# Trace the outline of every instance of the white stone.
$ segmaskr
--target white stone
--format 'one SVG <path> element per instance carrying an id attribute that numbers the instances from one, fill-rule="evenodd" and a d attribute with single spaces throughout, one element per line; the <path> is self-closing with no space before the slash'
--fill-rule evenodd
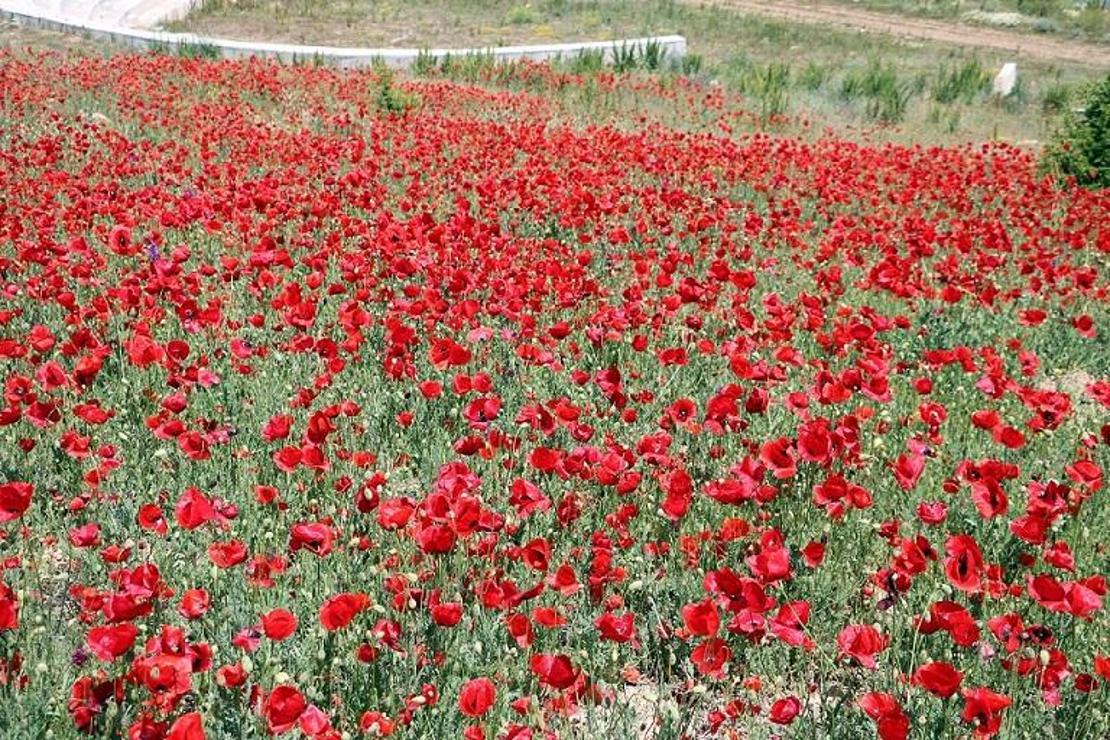
<path id="1" fill-rule="evenodd" d="M 994 79 L 992 86 L 992 93 L 1001 97 L 1005 97 L 1011 94 L 1015 88 L 1017 81 L 1017 64 L 1012 62 L 1007 62 L 1002 67 Z"/>

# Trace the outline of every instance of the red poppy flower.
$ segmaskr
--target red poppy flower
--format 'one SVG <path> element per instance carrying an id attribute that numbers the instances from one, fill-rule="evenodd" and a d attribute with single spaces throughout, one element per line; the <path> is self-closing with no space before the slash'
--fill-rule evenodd
<path id="1" fill-rule="evenodd" d="M 350 624 L 358 613 L 367 608 L 370 604 L 368 596 L 363 593 L 342 593 L 327 600 L 321 608 L 319 616 L 321 625 L 328 631 L 335 631 L 343 628 Z"/>
<path id="2" fill-rule="evenodd" d="M 802 703 L 796 696 L 789 696 L 776 700 L 772 705 L 769 714 L 769 718 L 772 723 L 780 725 L 790 725 L 800 713 L 802 709 Z"/>
<path id="3" fill-rule="evenodd" d="M 978 545 L 973 537 L 966 535 L 954 535 L 947 540 L 945 548 L 947 555 L 945 562 L 945 572 L 951 584 L 962 591 L 975 593 L 980 590 L 981 578 L 983 567 L 983 559 Z"/>
<path id="4" fill-rule="evenodd" d="M 171 726 L 165 740 L 205 740 L 206 736 L 204 730 L 202 717 L 200 713 L 194 711 L 180 716 Z"/>
<path id="5" fill-rule="evenodd" d="M 8 482 L 0 485 L 0 524 L 12 521 L 22 516 L 29 508 L 33 492 L 33 484 L 22 482 Z"/>
<path id="6" fill-rule="evenodd" d="M 890 641 L 870 625 L 848 625 L 840 631 L 837 641 L 841 654 L 849 657 L 859 662 L 863 666 L 873 669 L 878 668 L 874 657 L 885 649 Z"/>
<path id="7" fill-rule="evenodd" d="M 192 620 L 198 619 L 204 616 L 207 612 L 210 606 L 210 597 L 207 591 L 203 589 L 196 588 L 187 590 L 182 596 L 181 602 L 179 608 L 179 613 L 187 619 Z"/>
<path id="8" fill-rule="evenodd" d="M 634 623 L 635 615 L 631 611 L 619 616 L 611 612 L 606 612 L 595 620 L 595 625 L 603 639 L 623 643 L 635 640 L 636 634 Z"/>
<path id="9" fill-rule="evenodd" d="M 725 641 L 719 638 L 709 638 L 698 644 L 692 652 L 690 658 L 700 673 L 708 678 L 719 680 L 724 678 L 726 665 L 732 656 L 732 652 Z"/>
<path id="10" fill-rule="evenodd" d="M 882 692 L 871 692 L 864 695 L 858 700 L 858 704 L 875 723 L 880 740 L 906 740 L 909 734 L 910 722 L 897 701 L 892 695 Z"/>
<path id="11" fill-rule="evenodd" d="M 661 482 L 665 496 L 661 508 L 665 516 L 672 521 L 678 521 L 684 517 L 688 511 L 692 502 L 692 494 L 693 488 L 692 481 L 688 473 L 684 470 L 679 469 L 664 476 Z"/>
<path id="12" fill-rule="evenodd" d="M 175 515 L 178 525 L 187 530 L 195 529 L 207 523 L 216 519 L 216 512 L 211 500 L 196 488 L 189 488 L 183 492 L 179 498 L 175 508 Z"/>
<path id="13" fill-rule="evenodd" d="M 483 715 L 492 707 L 496 700 L 496 690 L 492 681 L 484 676 L 469 681 L 461 687 L 459 698 L 459 709 L 467 717 L 479 717 Z"/>
<path id="14" fill-rule="evenodd" d="M 917 485 L 925 468 L 925 456 L 918 453 L 900 454 L 893 466 L 895 477 L 900 487 L 907 491 L 913 490 Z"/>
<path id="15" fill-rule="evenodd" d="M 720 622 L 717 607 L 711 598 L 700 602 L 686 605 L 682 607 L 682 617 L 685 628 L 690 634 L 703 637 L 712 637 L 717 634 Z"/>
<path id="16" fill-rule="evenodd" d="M 296 616 L 290 611 L 280 608 L 276 608 L 263 615 L 261 621 L 264 634 L 270 639 L 277 641 L 285 640 L 295 632 L 298 622 Z"/>
<path id="17" fill-rule="evenodd" d="M 964 706 L 960 716 L 964 722 L 972 725 L 974 734 L 980 737 L 992 737 L 997 734 L 1001 727 L 1002 717 L 1002 711 L 1012 704 L 1012 699 L 1005 695 L 997 693 L 986 687 L 978 687 L 973 689 L 967 689 L 963 690 Z"/>
<path id="18" fill-rule="evenodd" d="M 271 734 L 280 735 L 294 728 L 298 720 L 307 707 L 307 703 L 302 695 L 296 688 L 286 685 L 282 685 L 274 688 L 267 697 L 262 708 L 262 713 L 266 721 L 268 730 Z"/>
<path id="19" fill-rule="evenodd" d="M 460 623 L 463 615 L 463 604 L 456 602 L 436 604 L 430 608 L 430 613 L 433 620 L 438 626 L 445 627 L 454 627 Z"/>
<path id="20" fill-rule="evenodd" d="M 541 653 L 532 656 L 530 660 L 531 671 L 540 679 L 541 683 L 557 690 L 565 690 L 574 684 L 578 677 L 578 671 L 574 667 L 569 657 L 565 655 L 561 655 Z"/>
<path id="21" fill-rule="evenodd" d="M 129 623 L 92 628 L 89 632 L 86 643 L 92 653 L 103 661 L 110 662 L 129 651 L 133 646 L 138 634 L 138 628 Z"/>
<path id="22" fill-rule="evenodd" d="M 248 551 L 245 543 L 237 540 L 226 542 L 216 542 L 209 545 L 208 550 L 209 560 L 218 567 L 224 569 L 230 568 L 243 562 L 247 559 Z"/>
<path id="23" fill-rule="evenodd" d="M 945 662 L 932 662 L 923 665 L 913 674 L 913 683 L 941 698 L 946 699 L 952 696 L 958 691 L 964 675 L 950 664 Z"/>

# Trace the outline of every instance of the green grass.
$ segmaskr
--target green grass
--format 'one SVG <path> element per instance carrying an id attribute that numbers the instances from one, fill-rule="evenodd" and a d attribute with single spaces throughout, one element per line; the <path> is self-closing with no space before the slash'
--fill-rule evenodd
<path id="1" fill-rule="evenodd" d="M 772 129 L 797 134 L 799 126 L 818 132 L 830 127 L 844 135 L 869 139 L 939 143 L 996 139 L 1012 142 L 1042 142 L 1056 128 L 1069 92 L 1094 76 L 1082 67 L 1021 61 L 1019 93 L 1004 101 L 989 98 L 989 79 L 1009 55 L 901 42 L 889 37 L 748 17 L 716 7 L 697 7 L 666 0 L 595 0 L 584 2 L 552 0 L 524 5 L 517 2 L 456 0 L 446 3 L 416 0 L 405 4 L 359 0 L 308 0 L 280 3 L 245 0 L 233 4 L 210 0 L 179 25 L 190 30 L 233 36 L 236 25 L 280 39 L 431 47 L 447 43 L 488 44 L 589 37 L 607 38 L 678 32 L 688 37 L 691 53 L 676 70 L 662 70 L 666 78 L 675 73 L 692 75 L 704 82 L 718 82 L 748 99 L 747 107 Z M 477 81 L 487 60 L 422 58 L 413 72 Z M 613 113 L 611 95 L 583 94 L 582 87 L 566 94 L 579 97 L 565 102 L 589 122 Z M 73 46 L 80 42 L 58 34 L 34 33 L 10 30 L 8 45 Z M 618 52 L 618 70 L 659 70 L 664 66 L 656 49 L 642 49 L 637 60 Z M 577 73 L 595 75 L 603 66 L 599 57 L 587 55 L 562 62 Z M 852 94 L 854 87 L 874 73 L 875 65 L 884 72 L 868 94 Z M 374 35 L 360 41 L 351 34 L 379 22 Z M 209 57 L 209 49 L 198 48 L 191 53 Z"/>
<path id="2" fill-rule="evenodd" d="M 1075 65 L 1057 65 L 1020 60 L 1021 96 L 1003 102 L 987 99 L 989 78 L 1012 55 L 925 44 L 909 44 L 890 37 L 747 16 L 718 7 L 686 4 L 670 0 L 541 0 L 528 4 L 502 0 L 375 2 L 368 0 L 299 0 L 295 2 L 209 0 L 174 28 L 225 36 L 255 36 L 287 41 L 417 47 L 472 46 L 582 39 L 604 39 L 670 33 L 686 35 L 692 58 L 678 71 L 721 83 L 751 99 L 750 108 L 768 124 L 782 126 L 784 116 L 803 120 L 819 130 L 832 126 L 837 131 L 902 141 L 948 142 L 995 139 L 1017 142 L 1043 141 L 1055 126 L 1059 93 L 1091 78 L 1092 71 Z M 866 95 L 844 95 L 842 90 L 871 75 L 876 64 L 886 77 Z M 624 51 L 614 60 L 617 71 L 660 67 L 660 61 L 647 55 L 639 65 Z M 571 61 L 571 68 L 587 74 L 596 71 L 599 60 L 585 58 Z"/>

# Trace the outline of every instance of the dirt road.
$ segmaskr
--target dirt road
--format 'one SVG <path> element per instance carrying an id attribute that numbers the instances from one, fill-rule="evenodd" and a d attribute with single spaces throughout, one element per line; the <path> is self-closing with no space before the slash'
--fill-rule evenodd
<path id="1" fill-rule="evenodd" d="M 733 9 L 745 13 L 795 22 L 824 25 L 873 33 L 883 33 L 906 39 L 923 40 L 955 45 L 987 48 L 1012 53 L 1019 58 L 1076 63 L 1110 71 L 1110 45 L 1098 45 L 1032 33 L 1007 30 L 955 21 L 946 21 L 894 15 L 826 3 L 771 0 L 684 0 L 688 2 Z"/>

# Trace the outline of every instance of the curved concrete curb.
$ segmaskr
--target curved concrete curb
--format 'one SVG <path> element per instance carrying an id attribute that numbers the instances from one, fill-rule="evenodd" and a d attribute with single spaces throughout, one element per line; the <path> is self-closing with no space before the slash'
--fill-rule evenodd
<path id="1" fill-rule="evenodd" d="M 422 56 L 440 59 L 448 56 L 487 55 L 498 61 L 571 59 L 584 52 L 601 52 L 606 61 L 612 61 L 618 50 L 636 48 L 640 53 L 651 44 L 657 46 L 663 60 L 681 59 L 686 53 L 686 39 L 678 35 L 624 39 L 608 41 L 478 48 L 441 49 L 335 47 L 245 41 L 206 37 L 190 33 L 176 33 L 124 28 L 28 12 L 24 9 L 15 9 L 0 1 L 0 16 L 22 25 L 81 35 L 87 38 L 106 41 L 142 49 L 162 50 L 174 53 L 203 51 L 225 57 L 257 57 L 274 58 L 288 62 L 321 62 L 343 67 L 354 67 L 382 63 L 395 68 L 406 68 Z"/>

